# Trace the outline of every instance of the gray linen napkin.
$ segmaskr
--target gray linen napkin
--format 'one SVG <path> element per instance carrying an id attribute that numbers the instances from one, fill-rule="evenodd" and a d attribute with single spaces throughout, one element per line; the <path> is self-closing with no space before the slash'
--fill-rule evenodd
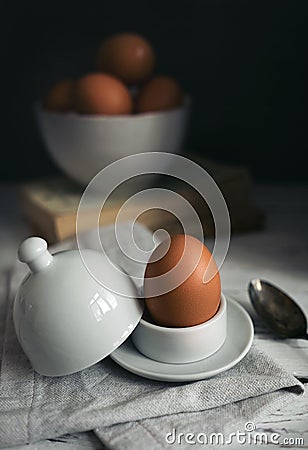
<path id="1" fill-rule="evenodd" d="M 56 378 L 40 376 L 32 370 L 17 341 L 12 322 L 12 301 L 18 286 L 26 272 L 25 267 L 19 263 L 8 277 L 2 273 L 0 296 L 0 344 L 2 348 L 0 383 L 0 447 L 37 441 L 79 431 L 94 430 L 106 447 L 113 449 L 156 449 L 169 448 L 174 437 L 181 433 L 211 433 L 218 432 L 224 434 L 243 430 L 245 422 L 254 420 L 269 411 L 280 408 L 303 392 L 302 385 L 264 353 L 253 347 L 245 358 L 234 368 L 211 379 L 190 383 L 169 383 L 147 380 L 127 372 L 108 358 L 89 368 L 73 375 Z M 107 251 L 127 272 L 142 275 L 145 265 L 135 263 L 123 255 L 116 246 L 112 228 L 101 229 L 101 238 Z M 152 241 L 152 235 L 144 228 L 138 225 L 135 229 L 135 241 L 145 249 Z M 123 224 L 121 232 L 128 249 L 130 245 L 129 228 Z M 89 233 L 84 235 L 83 246 L 94 248 L 93 236 Z M 191 444 L 181 440 L 180 449 L 191 448 Z M 72 248 L 76 245 L 72 242 L 66 244 L 66 248 Z M 180 447 L 174 442 L 174 448 Z"/>

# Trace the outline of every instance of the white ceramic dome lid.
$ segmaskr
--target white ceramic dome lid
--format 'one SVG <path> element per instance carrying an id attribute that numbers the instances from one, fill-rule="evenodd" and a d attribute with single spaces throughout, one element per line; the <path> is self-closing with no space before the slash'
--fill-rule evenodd
<path id="1" fill-rule="evenodd" d="M 87 257 L 91 259 L 96 266 L 101 268 L 103 276 L 114 282 L 115 290 L 121 285 L 121 292 L 127 292 L 127 298 L 118 294 L 100 284 L 87 270 L 78 251 L 72 250 L 51 255 L 47 248 L 47 244 L 42 238 L 32 237 L 25 240 L 19 248 L 18 254 L 19 260 L 28 264 L 32 274 L 26 277 L 17 292 L 13 310 L 14 325 L 19 342 L 35 370 L 43 375 L 55 376 L 66 375 L 81 370 L 94 364 L 107 356 L 126 340 L 139 322 L 143 312 L 143 301 L 137 299 L 136 287 L 102 252 L 87 250 Z"/>

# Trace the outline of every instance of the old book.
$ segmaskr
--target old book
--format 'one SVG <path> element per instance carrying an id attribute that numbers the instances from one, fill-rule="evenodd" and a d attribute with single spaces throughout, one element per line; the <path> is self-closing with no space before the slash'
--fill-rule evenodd
<path id="1" fill-rule="evenodd" d="M 76 230 L 76 218 L 77 210 L 83 191 L 78 185 L 64 177 L 58 177 L 42 180 L 37 180 L 26 184 L 21 187 L 21 193 L 22 207 L 25 215 L 31 224 L 34 232 L 47 239 L 50 244 L 66 239 L 75 234 Z M 202 160 L 196 157 L 195 161 L 203 166 L 216 182 L 223 194 L 229 209 L 232 227 L 232 231 L 238 231 L 261 227 L 263 223 L 263 214 L 252 205 L 251 201 L 252 181 L 246 168 L 225 166 L 212 161 Z M 213 220 L 207 205 L 196 191 L 175 179 L 170 180 L 165 177 L 162 179 L 156 179 L 155 184 L 169 190 L 174 191 L 185 197 L 197 212 L 205 229 L 205 233 L 210 235 L 214 232 Z M 168 210 L 174 206 L 173 200 L 162 198 L 161 203 L 167 211 L 159 209 L 153 209 L 139 216 L 138 221 L 152 229 L 164 228 L 171 232 L 181 232 L 182 228 L 179 222 Z M 108 224 L 114 222 L 121 207 L 126 200 L 138 190 L 140 185 L 136 182 L 117 190 L 108 200 L 99 219 L 100 224 Z M 125 210 L 122 220 L 134 219 L 139 212 L 151 206 L 148 199 L 142 205 L 142 198 L 140 203 L 135 203 Z M 96 220 L 94 211 L 97 204 L 89 205 L 82 221 L 83 229 L 91 227 Z M 181 217 L 184 223 L 190 218 Z M 94 200 L 99 202 L 99 198 Z"/>

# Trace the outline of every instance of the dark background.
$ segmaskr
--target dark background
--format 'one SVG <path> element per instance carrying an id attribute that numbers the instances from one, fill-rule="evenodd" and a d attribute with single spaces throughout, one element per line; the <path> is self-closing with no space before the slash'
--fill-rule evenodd
<path id="1" fill-rule="evenodd" d="M 64 77 L 76 77 L 94 69 L 96 50 L 103 38 L 115 32 L 135 31 L 145 35 L 152 43 L 158 55 L 157 72 L 171 75 L 177 78 L 194 99 L 194 109 L 186 147 L 218 160 L 247 164 L 256 179 L 300 181 L 307 179 L 306 155 L 307 151 L 307 71 L 308 1 L 197 0 L 183 1 L 102 1 L 98 3 L 86 2 L 82 4 L 63 2 L 13 2 L 1 8 L 1 109 L 2 117 L 0 178 L 12 180 L 29 178 L 57 172 L 44 149 L 38 133 L 33 112 L 33 103 L 45 93 L 51 84 Z"/>

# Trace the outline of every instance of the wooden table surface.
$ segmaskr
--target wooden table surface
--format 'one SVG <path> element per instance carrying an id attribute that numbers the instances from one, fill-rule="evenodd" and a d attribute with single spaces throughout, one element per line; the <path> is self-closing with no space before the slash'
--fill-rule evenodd
<path id="1" fill-rule="evenodd" d="M 250 304 L 247 294 L 247 286 L 250 279 L 258 277 L 266 279 L 278 285 L 290 294 L 301 306 L 308 316 L 308 186 L 259 185 L 255 189 L 255 202 L 267 213 L 267 224 L 265 230 L 232 236 L 229 253 L 221 271 L 223 289 L 226 294 L 243 304 L 251 314 L 255 323 L 255 342 L 289 371 L 299 376 L 308 378 L 308 341 L 300 340 L 279 340 L 268 333 L 256 318 Z M 0 270 L 5 270 L 14 260 L 18 243 L 30 233 L 27 223 L 21 217 L 15 185 L 1 185 L 0 190 L 0 239 L 1 247 Z M 280 444 L 284 448 L 308 448 L 308 395 L 306 391 L 297 401 L 280 410 L 264 416 L 256 425 L 258 431 L 276 432 L 287 438 L 304 438 L 304 445 L 294 444 L 289 440 L 290 445 Z M 102 445 L 92 432 L 75 434 L 43 441 L 30 445 L 14 447 L 14 449 L 32 450 L 37 449 L 81 449 L 101 449 Z M 276 444 L 265 448 L 277 448 Z"/>

